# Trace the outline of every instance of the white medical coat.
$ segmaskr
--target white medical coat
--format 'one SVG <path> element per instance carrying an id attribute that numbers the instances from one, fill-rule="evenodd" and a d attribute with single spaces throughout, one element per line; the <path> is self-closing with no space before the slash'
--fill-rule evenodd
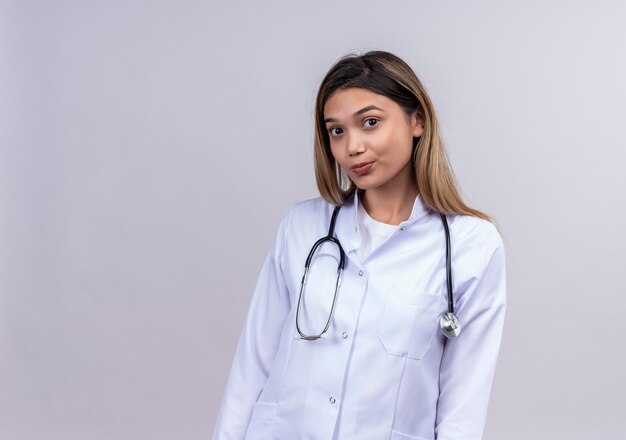
<path id="1" fill-rule="evenodd" d="M 482 438 L 488 402 L 502 335 L 506 299 L 504 246 L 495 226 L 487 221 L 468 215 L 448 215 L 451 238 L 454 302 L 463 329 L 457 339 L 447 340 L 440 330 L 437 317 L 447 309 L 445 258 L 445 234 L 441 218 L 417 196 L 410 216 L 390 238 L 360 262 L 356 254 L 361 239 L 357 220 L 358 192 L 339 212 L 334 233 L 346 253 L 345 269 L 331 325 L 324 338 L 312 341 L 296 338 L 295 315 L 306 258 L 315 241 L 327 234 L 334 206 L 319 197 L 294 204 L 283 218 L 260 273 L 230 372 L 214 433 L 213 440 L 478 440 Z M 318 334 L 323 330 L 330 312 L 337 273 L 338 251 L 331 245 L 324 244 L 315 255 L 303 301 L 299 324 L 305 334 Z"/>

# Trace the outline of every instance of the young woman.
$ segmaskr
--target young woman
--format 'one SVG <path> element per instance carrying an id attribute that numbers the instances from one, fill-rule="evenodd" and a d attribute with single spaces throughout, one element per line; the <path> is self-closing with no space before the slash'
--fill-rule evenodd
<path id="1" fill-rule="evenodd" d="M 487 215 L 464 204 L 447 161 L 433 104 L 408 64 L 388 52 L 374 51 L 361 55 L 347 55 L 334 64 L 319 87 L 315 115 L 315 174 L 321 197 L 296 203 L 285 215 L 261 271 L 235 355 L 213 438 L 217 440 L 293 440 L 297 439 L 342 440 L 481 440 L 502 333 L 506 300 L 504 247 L 499 232 Z"/>

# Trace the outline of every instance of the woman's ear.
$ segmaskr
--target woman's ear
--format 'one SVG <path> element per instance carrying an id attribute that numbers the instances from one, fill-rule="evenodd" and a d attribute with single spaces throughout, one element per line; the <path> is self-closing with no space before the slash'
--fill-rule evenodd
<path id="1" fill-rule="evenodd" d="M 422 118 L 418 111 L 416 109 L 411 118 L 413 130 L 413 137 L 420 137 L 423 133 L 424 130 Z"/>

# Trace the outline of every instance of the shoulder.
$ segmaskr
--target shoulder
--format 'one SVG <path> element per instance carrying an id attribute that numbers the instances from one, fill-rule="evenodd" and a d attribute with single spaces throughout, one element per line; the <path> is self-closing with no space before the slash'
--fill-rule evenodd
<path id="1" fill-rule="evenodd" d="M 316 197 L 298 201 L 292 204 L 283 215 L 278 232 L 280 239 L 281 252 L 288 252 L 292 251 L 299 252 L 300 249 L 310 245 L 312 237 L 319 238 L 326 228 L 334 207 L 334 206 L 326 201 L 321 197 Z"/>
<path id="2" fill-rule="evenodd" d="M 317 196 L 319 197 L 311 198 L 295 202 L 291 207 L 290 210 L 293 214 L 297 214 L 315 212 L 319 212 L 319 211 L 327 208 L 331 205 L 321 197 Z"/>
<path id="3" fill-rule="evenodd" d="M 484 258 L 489 259 L 497 252 L 504 253 L 504 244 L 501 236 L 495 225 L 491 222 L 478 217 L 462 214 L 448 215 L 448 222 L 450 226 L 451 239 L 458 249 L 460 245 L 467 251 L 473 253 L 477 256 L 481 254 Z"/>
<path id="4" fill-rule="evenodd" d="M 463 214 L 454 214 L 447 216 L 449 224 L 455 229 L 456 233 L 459 238 L 464 237 L 470 238 L 471 237 L 495 240 L 500 239 L 500 235 L 495 225 L 490 221 L 474 216 Z"/>
<path id="5" fill-rule="evenodd" d="M 288 234 L 288 231 L 292 229 L 305 230 L 321 220 L 325 222 L 328 213 L 332 213 L 334 206 L 326 201 L 321 197 L 315 197 L 298 201 L 292 204 L 283 215 L 279 227 L 279 232 L 284 235 Z"/>
<path id="6" fill-rule="evenodd" d="M 316 219 L 324 218 L 326 213 L 332 213 L 334 206 L 319 196 L 318 197 L 301 200 L 292 204 L 288 211 L 286 216 L 289 217 L 289 222 L 300 225 L 304 222 L 309 222 Z"/>

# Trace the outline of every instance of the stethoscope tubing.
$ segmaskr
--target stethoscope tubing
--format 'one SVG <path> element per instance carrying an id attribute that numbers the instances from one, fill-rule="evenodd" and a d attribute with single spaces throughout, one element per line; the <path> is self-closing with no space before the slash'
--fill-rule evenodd
<path id="1" fill-rule="evenodd" d="M 337 205 L 334 209 L 331 219 L 328 234 L 316 241 L 309 253 L 305 262 L 305 270 L 302 278 L 296 313 L 296 327 L 301 339 L 308 340 L 315 340 L 321 338 L 324 333 L 326 333 L 332 320 L 342 279 L 343 271 L 345 267 L 345 253 L 338 239 L 334 237 L 334 231 L 337 217 L 342 205 Z M 317 248 L 327 241 L 336 244 L 340 253 L 340 257 L 337 272 L 337 277 L 331 310 L 325 326 L 322 332 L 316 335 L 307 335 L 302 332 L 299 325 L 299 318 L 301 307 L 312 259 Z M 451 244 L 449 227 L 445 213 L 440 213 L 440 217 L 443 223 L 445 233 L 446 255 L 447 311 L 449 312 L 440 314 L 440 326 L 445 336 L 450 339 L 456 338 L 460 334 L 461 327 L 454 310 L 451 257 Z"/>

